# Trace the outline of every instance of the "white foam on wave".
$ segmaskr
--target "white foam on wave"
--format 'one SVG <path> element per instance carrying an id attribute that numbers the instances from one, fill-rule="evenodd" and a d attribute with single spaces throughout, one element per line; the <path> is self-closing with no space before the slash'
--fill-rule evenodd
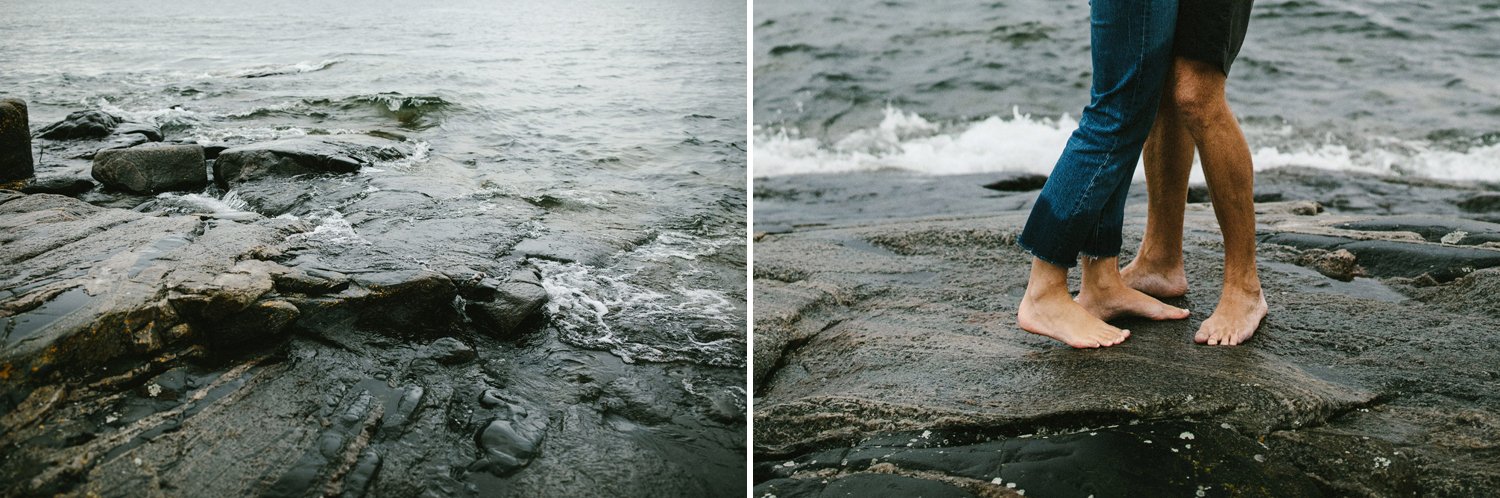
<path id="1" fill-rule="evenodd" d="M 161 208 L 179 213 L 208 215 L 216 218 L 234 220 L 249 220 L 260 218 L 260 214 L 250 211 L 248 203 L 239 197 L 237 191 L 231 190 L 220 197 L 215 197 L 198 193 L 175 193 L 169 192 L 158 194 L 156 198 Z"/>
<path id="2" fill-rule="evenodd" d="M 382 173 L 388 168 L 400 171 L 410 171 L 413 167 L 430 161 L 430 143 L 424 140 L 416 140 L 408 139 L 406 143 L 412 146 L 412 154 L 398 159 L 387 161 L 378 161 L 360 170 L 361 174 Z"/>
<path id="3" fill-rule="evenodd" d="M 580 264 L 535 260 L 543 275 L 543 286 L 549 294 L 548 312 L 561 331 L 563 341 L 579 346 L 607 350 L 628 362 L 644 361 L 655 362 L 690 361 L 719 366 L 743 366 L 745 343 L 735 333 L 743 324 L 736 319 L 736 306 L 721 290 L 693 287 L 685 278 L 693 272 L 682 272 L 664 289 L 642 285 L 644 267 L 596 268 Z M 657 240 L 621 255 L 621 261 L 652 261 L 667 258 L 695 259 L 708 253 L 711 243 L 658 236 Z"/>
<path id="4" fill-rule="evenodd" d="M 345 219 L 341 212 L 331 209 L 323 209 L 307 215 L 301 219 L 312 224 L 314 228 L 309 231 L 292 235 L 287 238 L 287 242 L 323 248 L 356 245 L 370 245 L 369 241 L 360 236 L 352 226 Z"/>
<path id="5" fill-rule="evenodd" d="M 254 142 L 276 140 L 287 138 L 296 138 L 309 135 L 307 130 L 293 126 L 278 126 L 274 127 L 234 127 L 230 128 L 202 127 L 194 128 L 189 137 L 201 143 L 219 143 L 235 141 L 245 141 Z"/>
<path id="6" fill-rule="evenodd" d="M 326 59 L 318 62 L 303 61 L 291 64 L 265 64 L 219 74 L 210 73 L 209 76 L 224 76 L 242 78 L 299 74 L 319 71 L 344 61 L 340 59 Z"/>
<path id="7" fill-rule="evenodd" d="M 876 127 L 857 131 L 832 144 L 800 136 L 797 130 L 757 128 L 753 151 L 754 175 L 758 177 L 813 173 L 832 173 L 894 169 L 942 175 L 1007 171 L 1049 174 L 1078 121 L 1066 114 L 1056 119 L 1036 118 L 1014 110 L 1009 119 L 996 116 L 975 122 L 946 126 L 933 123 L 915 114 L 887 107 L 883 121 Z M 1351 146 L 1329 136 L 1320 142 L 1285 145 L 1256 145 L 1257 137 L 1266 136 L 1268 142 L 1283 131 L 1246 130 L 1251 142 L 1255 170 L 1294 166 L 1463 181 L 1500 181 L 1500 144 L 1456 150 L 1423 140 L 1408 140 L 1386 137 L 1368 137 L 1365 146 Z M 1191 182 L 1204 182 L 1201 167 L 1194 167 Z M 1134 179 L 1144 180 L 1144 169 L 1138 165 Z"/>
<path id="8" fill-rule="evenodd" d="M 204 115 L 200 112 L 177 107 L 137 109 L 130 110 L 120 107 L 106 98 L 100 97 L 91 101 L 84 101 L 83 105 L 96 107 L 100 110 L 123 119 L 128 122 L 148 123 L 159 127 L 174 126 L 186 127 L 193 126 L 203 121 Z"/>

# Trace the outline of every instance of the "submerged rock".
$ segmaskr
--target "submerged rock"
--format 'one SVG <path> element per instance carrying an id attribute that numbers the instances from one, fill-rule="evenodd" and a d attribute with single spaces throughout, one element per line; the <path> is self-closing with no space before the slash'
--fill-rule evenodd
<path id="1" fill-rule="evenodd" d="M 214 180 L 225 189 L 234 184 L 263 178 L 282 177 L 319 173 L 351 173 L 376 162 L 400 159 L 410 154 L 408 148 L 392 141 L 365 136 L 346 135 L 335 137 L 311 137 L 279 140 L 230 148 L 219 153 L 214 164 Z"/>
<path id="2" fill-rule="evenodd" d="M 0 99 L 0 184 L 30 178 L 34 175 L 34 162 L 32 154 L 27 104 L 21 99 Z"/>
<path id="3" fill-rule="evenodd" d="M 47 126 L 37 132 L 37 137 L 54 140 L 91 139 L 103 138 L 110 135 L 122 121 L 120 118 L 99 110 L 85 110 L 71 113 L 62 120 Z"/>
<path id="4" fill-rule="evenodd" d="M 539 455 L 539 449 L 546 431 L 547 421 L 545 414 L 521 404 L 502 401 L 504 406 L 500 414 L 490 421 L 476 436 L 477 443 L 482 453 L 480 459 L 471 467 L 475 470 L 487 471 L 497 476 L 506 476 L 524 467 Z"/>
<path id="5" fill-rule="evenodd" d="M 136 193 L 148 194 L 171 191 L 200 189 L 208 184 L 207 172 L 202 147 L 195 145 L 160 145 L 149 147 L 135 147 L 124 149 L 99 151 L 94 157 L 92 175 L 105 186 Z"/>

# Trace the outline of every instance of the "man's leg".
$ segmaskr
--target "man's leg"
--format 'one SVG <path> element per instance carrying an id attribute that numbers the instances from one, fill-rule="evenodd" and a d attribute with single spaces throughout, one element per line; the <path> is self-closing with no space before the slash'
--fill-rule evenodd
<path id="1" fill-rule="evenodd" d="M 1246 340 L 1255 332 L 1268 309 L 1262 293 L 1256 265 L 1255 215 L 1253 201 L 1253 167 L 1248 146 L 1224 95 L 1227 76 L 1215 66 L 1196 60 L 1177 58 L 1174 63 L 1172 83 L 1166 94 L 1197 146 L 1225 246 L 1224 288 L 1215 311 L 1203 324 L 1195 336 L 1195 341 L 1213 345 L 1236 345 Z"/>
<path id="2" fill-rule="evenodd" d="M 1148 193 L 1148 211 L 1145 233 L 1136 257 L 1121 272 L 1126 285 L 1155 297 L 1176 297 L 1184 295 L 1188 289 L 1184 267 L 1182 246 L 1184 213 L 1194 152 L 1194 138 L 1184 126 L 1172 99 L 1164 97 L 1143 153 Z M 1169 77 L 1164 94 L 1171 96 L 1176 75 Z"/>

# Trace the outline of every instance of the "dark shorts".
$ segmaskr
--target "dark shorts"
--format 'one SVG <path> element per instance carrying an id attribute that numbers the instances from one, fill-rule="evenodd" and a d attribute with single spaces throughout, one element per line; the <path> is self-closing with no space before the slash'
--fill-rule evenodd
<path id="1" fill-rule="evenodd" d="M 1174 39 L 1173 53 L 1177 56 L 1209 63 L 1219 68 L 1227 75 L 1231 65 L 1238 54 L 1245 38 L 1253 0 L 1180 0 Z"/>

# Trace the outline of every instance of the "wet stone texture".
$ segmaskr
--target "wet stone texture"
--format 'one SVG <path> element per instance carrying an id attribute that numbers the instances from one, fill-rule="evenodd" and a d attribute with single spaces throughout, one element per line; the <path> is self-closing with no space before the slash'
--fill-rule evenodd
<path id="1" fill-rule="evenodd" d="M 72 115 L 37 141 L 48 157 L 35 184 L 58 185 L 33 193 L 0 189 L 0 463 L 0 496 L 83 495 L 118 496 L 736 496 L 743 493 L 745 438 L 745 251 L 717 240 L 741 241 L 744 198 L 706 189 L 693 204 L 658 210 L 656 200 L 628 196 L 640 186 L 620 187 L 624 216 L 606 217 L 603 210 L 563 197 L 505 188 L 475 187 L 463 162 L 434 160 L 415 175 L 412 143 L 365 134 L 212 145 L 207 156 L 219 186 L 155 195 L 72 186 L 87 178 L 92 158 L 136 154 L 115 139 L 151 142 L 164 138 L 101 112 Z"/>
<path id="2" fill-rule="evenodd" d="M 1272 312 L 1253 340 L 1235 348 L 1195 346 L 1191 336 L 1217 303 L 1222 256 L 1211 206 L 1189 205 L 1185 251 L 1191 291 L 1170 303 L 1193 310 L 1191 318 L 1177 322 L 1118 321 L 1133 334 L 1122 346 L 1080 351 L 1018 329 L 1014 309 L 1024 291 L 1030 257 L 1014 243 L 1037 193 L 985 189 L 995 179 L 984 175 L 936 177 L 897 173 L 757 179 L 756 189 L 755 496 L 899 495 L 954 496 L 1185 496 L 1489 496 L 1500 487 L 1500 397 L 1500 350 L 1491 346 L 1500 338 L 1500 248 L 1486 239 L 1495 226 L 1468 201 L 1497 187 L 1350 175 L 1335 181 L 1314 171 L 1286 169 L 1257 174 L 1257 197 L 1273 200 L 1257 204 L 1261 273 Z M 1129 262 L 1143 229 L 1145 193 L 1137 184 L 1128 207 L 1124 261 Z"/>

